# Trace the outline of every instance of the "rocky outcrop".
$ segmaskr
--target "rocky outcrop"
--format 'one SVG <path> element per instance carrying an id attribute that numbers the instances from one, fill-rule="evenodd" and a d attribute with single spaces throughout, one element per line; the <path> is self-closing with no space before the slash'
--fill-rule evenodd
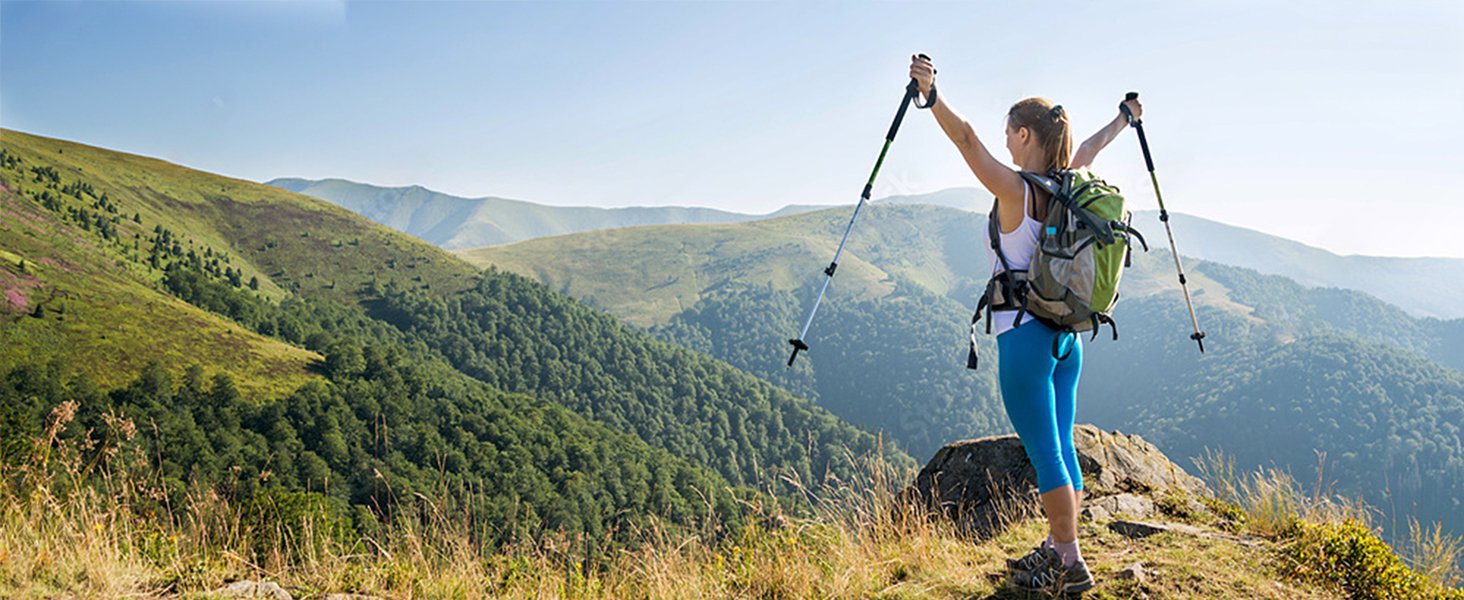
<path id="1" fill-rule="evenodd" d="M 963 530 L 983 537 L 1017 519 L 1032 515 L 1039 508 L 1036 497 L 1036 476 L 1017 435 L 1004 435 L 950 443 L 939 450 L 918 475 L 914 484 L 905 491 L 904 498 L 921 504 L 930 510 L 953 517 Z M 1158 448 L 1138 436 L 1103 431 L 1091 425 L 1078 425 L 1074 432 L 1074 442 L 1083 476 L 1088 503 L 1100 507 L 1104 514 L 1134 510 L 1150 512 L 1154 503 L 1133 500 L 1134 496 L 1156 497 L 1165 492 L 1175 492 L 1181 495 L 1210 495 L 1205 484 L 1168 459 Z M 1103 496 L 1123 495 L 1119 501 L 1101 502 Z"/>
<path id="2" fill-rule="evenodd" d="M 239 580 L 204 594 L 207 598 L 238 598 L 280 600 L 291 600 L 292 596 L 277 583 L 265 581 Z"/>
<path id="3" fill-rule="evenodd" d="M 255 599 L 278 600 L 292 600 L 291 594 L 286 590 L 274 582 L 264 581 L 241 580 L 201 594 L 202 598 L 223 599 Z M 323 600 L 381 600 L 374 596 L 350 593 L 330 593 L 323 596 Z"/>

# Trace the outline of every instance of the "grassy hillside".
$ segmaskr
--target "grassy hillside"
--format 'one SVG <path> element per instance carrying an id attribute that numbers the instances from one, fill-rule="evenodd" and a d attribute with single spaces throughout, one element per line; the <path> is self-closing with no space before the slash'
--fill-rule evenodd
<path id="1" fill-rule="evenodd" d="M 437 502 L 450 502 L 476 525 L 466 535 L 489 551 L 523 536 L 557 532 L 577 536 L 588 548 L 627 541 L 635 527 L 698 527 L 724 532 L 738 528 L 739 497 L 758 497 L 753 489 L 736 487 L 697 459 L 679 455 L 544 398 L 504 392 L 461 373 L 394 327 L 371 317 L 358 299 L 373 258 L 383 254 L 422 276 L 387 278 L 382 285 L 421 293 L 473 271 L 433 247 L 389 231 L 343 210 L 252 183 L 262 195 L 247 201 L 218 197 L 193 209 L 176 198 L 229 186 L 200 172 L 154 168 L 153 161 L 7 132 L 0 153 L 7 189 L 4 210 L 29 228 L 6 229 L 6 255 L 16 257 L 6 303 L 29 300 L 35 290 L 60 289 L 45 297 L 67 306 L 6 317 L 4 334 L 25 342 L 0 346 L 0 478 L 8 499 L 39 499 L 65 486 L 68 498 L 128 495 L 127 510 L 164 523 L 187 518 L 186 508 L 210 503 L 251 534 L 228 543 L 243 561 L 265 561 L 272 544 L 295 560 L 309 549 L 294 544 L 307 530 L 333 539 L 374 534 L 383 526 L 410 527 Z M 311 241 L 336 235 L 421 248 L 425 255 L 371 248 L 351 257 L 333 254 L 354 244 Z M 299 357 L 294 372 L 259 372 L 276 365 L 247 343 Z M 37 514 L 7 500 L 6 529 L 33 526 Z M 131 307 L 147 318 L 139 323 L 113 326 Z M 251 262 L 217 248 L 225 243 L 253 251 Z M 174 230 L 191 222 L 207 244 Z M 55 548 L 36 546 L 24 552 L 45 559 Z M 112 188 L 128 178 L 156 187 Z M 151 225 L 137 208 L 168 217 Z M 15 553 L 7 537 L 0 564 Z M 253 271 L 275 280 L 268 291 Z M 117 488 L 142 468 L 149 474 Z M 273 225 L 261 243 L 248 240 Z M 83 346 L 93 331 L 101 343 Z"/>
<path id="2" fill-rule="evenodd" d="M 520 392 L 613 432 L 630 433 L 657 452 L 670 452 L 680 464 L 713 469 L 720 481 L 759 483 L 782 490 L 814 485 L 847 471 L 849 456 L 881 451 L 898 464 L 914 464 L 907 455 L 804 400 L 706 357 L 681 350 L 513 274 L 482 273 L 441 250 L 327 203 L 267 186 L 234 181 L 148 159 L 6 131 L 4 148 L 16 181 L 15 206 L 66 216 L 67 234 L 103 239 L 103 257 L 84 257 L 91 266 L 129 271 L 162 302 L 188 303 L 260 341 L 306 356 L 299 367 L 337 376 L 373 352 L 404 356 L 433 374 L 429 379 L 474 377 L 495 392 Z M 209 352 L 164 353 L 179 332 L 161 325 L 120 339 L 128 345 L 128 361 L 160 364 L 175 377 L 194 364 L 243 379 L 262 363 L 245 358 L 215 364 Z M 473 440 L 450 420 L 436 433 L 423 433 L 417 463 L 441 457 L 427 449 L 472 453 Z M 133 380 L 141 368 L 129 363 L 85 364 L 102 372 L 104 390 Z M 75 358 L 70 341 L 36 341 L 51 355 Z M 33 405 L 9 418 L 33 425 L 50 407 Z M 31 355 L 5 353 L 7 365 L 34 365 Z M 102 218 L 67 204 L 86 200 L 107 214 Z M 301 392 L 287 380 L 267 379 L 293 398 Z M 96 315 L 89 313 L 68 320 L 94 329 Z M 469 392 L 454 392 L 442 402 L 472 402 Z M 98 298 L 97 306 L 129 304 L 130 298 Z M 59 251 L 44 244 L 35 248 L 38 261 Z M 695 479 L 677 478 L 676 489 L 686 491 Z M 54 201 L 54 197 L 74 188 L 73 200 Z"/>
<path id="3" fill-rule="evenodd" d="M 0 372 L 22 364 L 66 358 L 98 384 L 109 387 L 122 384 L 151 360 L 163 361 L 178 375 L 189 361 L 204 364 L 210 373 L 228 373 L 247 394 L 279 398 L 313 377 L 308 368 L 320 355 L 255 333 L 161 291 L 161 273 L 134 260 L 141 252 L 143 239 L 163 220 L 175 227 L 186 220 L 150 195 L 102 183 L 101 172 L 125 172 L 136 165 L 86 147 L 6 131 L 0 143 L 5 158 L 0 173 L 0 291 L 6 295 L 0 307 Z M 105 190 L 111 212 L 99 206 L 101 194 L 67 194 L 31 168 L 50 168 L 66 184 L 95 180 Z M 261 277 L 265 293 L 281 293 L 259 268 L 233 254 L 231 262 L 249 277 Z M 201 247 L 205 240 L 234 252 L 214 231 L 205 228 L 187 247 Z M 36 197 L 44 194 L 55 210 L 43 206 Z M 108 237 L 103 237 L 97 218 L 105 222 Z"/>
<path id="4" fill-rule="evenodd" d="M 845 209 L 829 209 L 803 214 L 731 225 L 647 226 L 537 239 L 504 246 L 457 251 L 457 255 L 472 263 L 521 273 L 640 325 L 665 324 L 674 315 L 695 305 L 706 295 L 729 286 L 770 286 L 781 290 L 806 289 L 829 261 L 849 218 Z M 860 299 L 880 298 L 894 290 L 893 277 L 904 277 L 940 294 L 970 287 L 970 273 L 980 269 L 980 255 L 970 251 L 959 232 L 974 230 L 980 216 L 928 206 L 871 206 L 861 216 L 830 291 L 845 297 Z"/>
<path id="5" fill-rule="evenodd" d="M 584 231 L 650 224 L 720 223 L 753 220 L 761 216 L 695 207 L 636 207 L 614 208 L 551 206 L 494 197 L 464 198 L 433 191 L 418 186 L 387 188 L 337 179 L 311 180 L 279 177 L 266 183 L 273 186 L 312 196 L 349 209 L 375 221 L 448 249 L 465 248 L 507 243 L 533 238 Z"/>

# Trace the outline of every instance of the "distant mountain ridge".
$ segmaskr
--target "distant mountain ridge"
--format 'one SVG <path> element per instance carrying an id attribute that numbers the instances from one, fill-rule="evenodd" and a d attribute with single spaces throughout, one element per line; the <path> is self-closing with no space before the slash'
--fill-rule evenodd
<path id="1" fill-rule="evenodd" d="M 419 186 L 383 187 L 336 179 L 277 178 L 267 184 L 322 199 L 451 251 L 587 231 L 647 225 L 739 223 L 833 208 L 839 205 L 795 204 L 761 216 L 700 207 L 559 207 L 492 197 L 470 199 L 437 192 Z M 1407 311 L 1411 316 L 1453 319 L 1464 317 L 1464 305 L 1454 300 L 1464 296 L 1464 259 L 1344 256 L 1288 239 L 1187 214 L 1171 213 L 1181 255 L 1252 269 L 1264 274 L 1285 276 L 1309 287 L 1333 287 L 1366 292 Z M 984 214 L 989 209 L 990 195 L 977 187 L 959 187 L 921 194 L 887 196 L 872 204 L 925 204 Z M 1162 227 L 1155 211 L 1137 211 L 1134 222 L 1158 245 L 1164 245 Z"/>
<path id="2" fill-rule="evenodd" d="M 1464 306 L 1455 300 L 1464 292 L 1464 259 L 1424 257 L 1418 258 L 1342 255 L 1282 237 L 1178 212 L 1170 212 L 1180 255 L 1252 269 L 1264 274 L 1283 276 L 1310 287 L 1333 287 L 1363 291 L 1404 309 L 1414 316 L 1450 319 L 1464 317 Z M 982 213 L 989 211 L 990 195 L 977 188 L 952 188 L 931 193 L 888 197 L 877 202 L 904 204 L 929 204 Z M 1134 222 L 1141 231 L 1148 233 L 1151 244 L 1162 246 L 1166 244 L 1157 211 L 1135 211 Z"/>
<path id="3" fill-rule="evenodd" d="M 420 186 L 384 187 L 338 179 L 276 178 L 265 183 L 272 186 L 318 198 L 360 214 L 370 219 L 449 250 L 501 244 L 535 238 L 592 230 L 654 224 L 731 223 L 767 218 L 813 208 L 790 207 L 764 215 L 746 214 L 700 207 L 658 206 L 611 208 L 553 206 L 496 197 L 466 198 L 434 191 Z"/>
<path id="4" fill-rule="evenodd" d="M 1254 270 L 1264 274 L 1283 276 L 1310 287 L 1333 287 L 1362 291 L 1402 308 L 1414 316 L 1453 319 L 1464 317 L 1464 305 L 1458 301 L 1464 291 L 1464 259 L 1425 257 L 1418 258 L 1342 255 L 1277 236 L 1184 214 L 1171 213 L 1180 254 Z M 1157 233 L 1161 244 L 1163 239 L 1157 211 L 1138 211 L 1134 221 Z"/>

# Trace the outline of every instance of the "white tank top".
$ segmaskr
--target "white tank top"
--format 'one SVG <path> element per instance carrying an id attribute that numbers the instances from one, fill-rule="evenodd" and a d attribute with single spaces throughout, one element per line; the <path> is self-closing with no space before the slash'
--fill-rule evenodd
<path id="1" fill-rule="evenodd" d="M 1013 270 L 1025 270 L 1029 268 L 1037 248 L 1042 223 L 1028 215 L 1031 192 L 1030 184 L 1024 180 L 1023 220 L 1015 230 L 1009 233 L 1002 232 L 999 222 L 997 229 L 1000 239 L 1001 250 Z M 1016 311 L 992 311 L 991 316 L 993 333 L 998 336 L 1016 327 Z M 994 274 L 1003 271 L 1002 261 L 991 247 L 990 232 L 991 228 L 987 227 L 986 249 L 992 266 L 991 271 Z M 1033 320 L 1033 315 L 1024 314 L 1022 324 Z"/>

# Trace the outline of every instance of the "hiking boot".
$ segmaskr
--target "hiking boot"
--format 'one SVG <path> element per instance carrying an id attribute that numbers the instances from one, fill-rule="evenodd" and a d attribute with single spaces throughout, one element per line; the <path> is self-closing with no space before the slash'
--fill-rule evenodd
<path id="1" fill-rule="evenodd" d="M 1012 572 L 1031 572 L 1050 562 L 1056 562 L 1060 560 L 1060 556 L 1055 550 L 1044 545 L 1039 545 L 1026 555 L 1016 559 L 1010 558 L 1006 559 L 1007 569 Z"/>
<path id="2" fill-rule="evenodd" d="M 1064 594 L 1085 592 L 1094 586 L 1094 581 L 1085 562 L 1081 560 L 1076 561 L 1071 567 L 1062 568 L 1060 560 L 1052 560 L 1041 565 L 1033 571 L 1019 572 L 1014 573 L 1013 580 L 1018 587 L 1026 589 L 1046 591 L 1052 594 Z"/>

